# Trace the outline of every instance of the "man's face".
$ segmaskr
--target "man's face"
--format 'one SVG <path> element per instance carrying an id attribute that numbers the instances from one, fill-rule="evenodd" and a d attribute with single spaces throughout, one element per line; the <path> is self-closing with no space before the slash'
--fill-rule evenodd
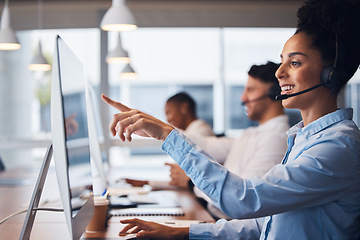
<path id="1" fill-rule="evenodd" d="M 172 102 L 167 102 L 165 106 L 165 112 L 167 120 L 167 122 L 175 127 L 180 129 L 185 130 L 184 123 L 184 116 L 183 112 L 187 109 L 182 109 L 184 108 L 184 104 L 180 104 Z"/>
<path id="2" fill-rule="evenodd" d="M 268 104 L 272 101 L 270 98 L 266 97 L 262 99 L 256 101 L 252 101 L 254 100 L 267 95 L 271 86 L 271 84 L 261 82 L 259 79 L 249 76 L 248 79 L 245 89 L 241 97 L 241 101 L 245 102 L 249 101 L 249 102 L 245 104 L 247 114 L 249 119 L 251 120 L 260 122 L 267 108 Z"/>

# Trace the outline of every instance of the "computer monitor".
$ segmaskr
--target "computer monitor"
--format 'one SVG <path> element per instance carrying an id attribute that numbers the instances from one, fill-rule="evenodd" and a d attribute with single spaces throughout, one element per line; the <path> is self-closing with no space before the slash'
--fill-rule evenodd
<path id="1" fill-rule="evenodd" d="M 55 47 L 53 61 L 52 79 L 51 100 L 51 119 L 53 146 L 53 152 L 60 194 L 69 231 L 72 239 L 79 239 L 85 230 L 94 213 L 93 198 L 90 196 L 86 199 L 82 201 L 77 192 L 84 190 L 83 184 L 83 180 L 86 179 L 85 184 L 91 183 L 91 174 L 89 140 L 86 109 L 85 92 L 85 82 L 83 72 L 83 68 L 80 62 L 73 52 L 60 36 L 56 36 Z"/>
<path id="2" fill-rule="evenodd" d="M 101 143 L 103 139 L 102 129 L 101 124 L 98 107 L 94 90 L 90 83 L 86 81 L 86 106 L 88 122 L 89 138 L 90 143 L 91 161 L 92 170 L 93 186 L 93 193 L 95 196 L 99 195 L 103 195 L 107 190 L 108 183 L 106 175 L 106 169 L 101 148 Z"/>

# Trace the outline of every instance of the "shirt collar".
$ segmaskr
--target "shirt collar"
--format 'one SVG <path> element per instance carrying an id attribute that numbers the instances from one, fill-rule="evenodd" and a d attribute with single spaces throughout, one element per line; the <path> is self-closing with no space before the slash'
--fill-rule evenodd
<path id="1" fill-rule="evenodd" d="M 303 121 L 302 121 L 290 128 L 287 132 L 288 135 L 292 135 L 297 133 L 298 132 L 302 132 L 304 136 L 308 138 L 309 137 L 315 134 L 332 125 L 344 120 L 351 120 L 353 115 L 353 110 L 352 108 L 349 108 L 345 109 L 340 109 L 331 113 L 328 114 L 312 122 L 305 127 L 304 126 Z"/>

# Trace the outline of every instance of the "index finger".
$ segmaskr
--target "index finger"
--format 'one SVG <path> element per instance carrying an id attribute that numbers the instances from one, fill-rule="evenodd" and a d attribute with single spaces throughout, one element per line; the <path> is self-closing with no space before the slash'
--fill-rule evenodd
<path id="1" fill-rule="evenodd" d="M 115 101 L 103 94 L 102 93 L 101 97 L 104 102 L 113 107 L 121 111 L 122 112 L 123 112 L 131 110 L 131 108 L 130 108 L 125 105 L 124 105 L 119 102 Z"/>
<path id="2" fill-rule="evenodd" d="M 168 166 L 172 167 L 177 164 L 175 163 L 165 162 L 165 165 Z"/>
<path id="3" fill-rule="evenodd" d="M 119 221 L 123 224 L 129 224 L 125 226 L 120 232 L 120 233 L 124 234 L 122 233 L 127 233 L 127 231 L 135 227 L 139 227 L 141 228 L 143 224 L 142 223 L 139 219 L 135 218 L 131 219 L 129 219 L 121 220 Z"/>

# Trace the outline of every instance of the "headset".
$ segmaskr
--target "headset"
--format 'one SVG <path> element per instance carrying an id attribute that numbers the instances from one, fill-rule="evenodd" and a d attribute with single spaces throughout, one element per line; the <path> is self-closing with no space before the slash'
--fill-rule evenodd
<path id="1" fill-rule="evenodd" d="M 334 64 L 326 67 L 323 70 L 321 74 L 321 83 L 326 87 L 331 89 L 333 94 L 334 94 L 338 91 L 342 84 L 347 78 L 347 74 L 344 68 L 345 57 L 345 53 L 344 44 L 342 40 L 338 35 L 336 30 L 334 30 L 335 34 L 336 40 L 335 44 L 336 48 Z"/>
<path id="2" fill-rule="evenodd" d="M 281 100 L 286 99 L 290 97 L 296 96 L 313 90 L 319 87 L 324 86 L 330 89 L 334 95 L 341 88 L 342 84 L 347 78 L 347 73 L 344 68 L 345 60 L 345 53 L 344 44 L 334 28 L 335 38 L 335 59 L 333 65 L 330 65 L 324 68 L 321 73 L 321 83 L 319 84 L 304 90 L 293 94 L 288 94 L 278 95 L 274 98 L 277 100 Z"/>

